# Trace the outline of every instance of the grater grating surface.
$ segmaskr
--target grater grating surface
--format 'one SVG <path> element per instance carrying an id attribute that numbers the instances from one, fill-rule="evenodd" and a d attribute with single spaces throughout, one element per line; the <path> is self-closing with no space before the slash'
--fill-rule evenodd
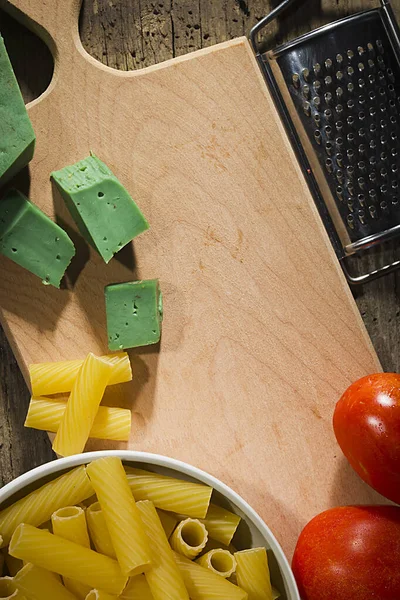
<path id="1" fill-rule="evenodd" d="M 381 7 L 347 17 L 304 35 L 273 50 L 259 53 L 256 37 L 260 30 L 290 4 L 292 0 L 284 1 L 252 30 L 251 39 L 260 65 L 304 170 L 312 193 L 340 261 L 347 256 L 400 234 L 400 43 L 398 27 L 388 2 L 382 0 Z M 383 273 L 400 265 L 398 261 L 381 269 Z M 365 280 L 381 273 L 375 272 L 357 279 Z M 355 281 L 341 262 L 350 281 Z"/>
<path id="2" fill-rule="evenodd" d="M 378 11 L 363 14 L 362 29 L 359 21 L 349 20 L 325 34 L 321 34 L 305 43 L 299 42 L 291 48 L 282 52 L 276 51 L 277 60 L 302 123 L 325 174 L 326 179 L 352 243 L 400 224 L 399 179 L 399 149 L 400 69 Z"/>

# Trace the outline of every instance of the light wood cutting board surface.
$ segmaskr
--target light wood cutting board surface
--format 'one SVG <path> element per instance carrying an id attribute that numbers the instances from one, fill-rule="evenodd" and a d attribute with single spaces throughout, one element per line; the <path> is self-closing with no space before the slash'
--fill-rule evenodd
<path id="1" fill-rule="evenodd" d="M 37 148 L 30 170 L 30 198 L 65 227 L 77 246 L 77 257 L 69 270 L 65 290 L 52 289 L 4 258 L 0 258 L 0 295 L 1 319 L 25 376 L 30 362 L 82 357 L 89 351 L 101 353 L 107 350 L 103 287 L 110 282 L 159 277 L 164 296 L 165 318 L 161 345 L 131 352 L 134 381 L 115 390 L 117 400 L 133 410 L 133 429 L 129 448 L 166 454 L 201 467 L 234 488 L 260 513 L 290 556 L 302 525 L 317 512 L 336 504 L 381 500 L 351 472 L 334 440 L 331 423 L 334 405 L 341 393 L 357 377 L 381 369 L 245 37 L 134 73 L 117 72 L 96 62 L 82 49 L 78 32 L 79 0 L 14 0 L 10 3 L 2 1 L 0 5 L 19 18 L 23 13 L 32 19 L 27 24 L 44 37 L 55 55 L 55 74 L 50 88 L 28 108 L 37 136 Z M 50 172 L 87 156 L 91 150 L 105 161 L 131 192 L 152 226 L 107 265 L 84 243 L 49 178 Z M 105 447 L 103 442 L 89 442 L 90 449 Z"/>

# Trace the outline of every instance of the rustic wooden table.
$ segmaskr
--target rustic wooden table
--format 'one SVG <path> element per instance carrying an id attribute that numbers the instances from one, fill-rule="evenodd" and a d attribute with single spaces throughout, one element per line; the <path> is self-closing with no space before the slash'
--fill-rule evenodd
<path id="1" fill-rule="evenodd" d="M 124 70 L 137 69 L 235 37 L 248 34 L 253 24 L 269 11 L 269 1 L 263 0 L 84 0 L 82 9 L 80 26 L 82 42 L 89 53 L 109 66 Z M 46 433 L 24 429 L 23 424 L 29 398 L 29 394 L 4 334 L 0 328 L 0 486 L 29 469 L 54 458 Z M 358 306 L 384 369 L 398 372 L 400 364 L 400 339 L 399 332 L 400 316 L 399 293 L 400 271 L 354 291 Z M 52 59 L 46 47 L 28 31 L 0 11 L 0 31 L 4 37 L 26 101 L 38 96 L 48 86 L 52 71 Z M 353 0 L 299 0 L 270 31 L 276 44 L 317 26 L 355 11 L 375 6 L 376 2 Z M 372 268 L 379 265 L 382 258 L 375 253 L 364 261 L 363 266 Z M 386 255 L 389 259 L 400 252 L 397 243 L 387 249 Z M 394 8 L 400 15 L 400 0 L 394 0 Z"/>

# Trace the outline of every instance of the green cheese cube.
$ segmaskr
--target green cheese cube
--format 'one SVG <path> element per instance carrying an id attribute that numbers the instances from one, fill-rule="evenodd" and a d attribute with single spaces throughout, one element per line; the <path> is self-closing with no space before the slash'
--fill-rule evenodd
<path id="1" fill-rule="evenodd" d="M 6 256 L 19 265 L 41 278 L 44 284 L 59 288 L 61 280 L 75 252 L 74 244 L 65 231 L 55 223 L 27 198 L 16 190 L 10 190 L 0 202 L 0 253 Z"/>
<path id="2" fill-rule="evenodd" d="M 0 186 L 2 186 L 24 167 L 29 163 L 33 156 L 35 144 L 35 135 L 25 107 L 23 99 L 9 59 L 2 37 L 0 35 Z"/>
<path id="3" fill-rule="evenodd" d="M 114 284 L 106 286 L 105 293 L 107 321 L 108 343 L 110 350 L 117 350 L 155 344 L 160 340 L 161 330 L 161 324 L 163 316 L 162 296 L 159 286 L 158 280 L 148 280 Z"/>
<path id="4" fill-rule="evenodd" d="M 113 255 L 138 235 L 148 229 L 149 225 L 142 213 L 127 191 L 106 165 L 95 156 L 92 155 L 73 165 L 52 173 L 52 177 L 60 192 L 71 214 L 85 239 L 97 250 L 107 264 Z"/>

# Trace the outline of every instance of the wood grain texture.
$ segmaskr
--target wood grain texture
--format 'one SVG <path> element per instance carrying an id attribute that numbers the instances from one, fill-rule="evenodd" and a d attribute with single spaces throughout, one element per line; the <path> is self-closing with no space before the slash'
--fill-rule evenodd
<path id="1" fill-rule="evenodd" d="M 111 163 L 149 215 L 153 230 L 135 244 L 136 276 L 160 275 L 166 294 L 168 315 L 160 355 L 151 351 L 133 357 L 139 392 L 135 391 L 135 446 L 177 456 L 203 467 L 230 483 L 260 511 L 289 552 L 300 526 L 326 502 L 362 501 L 373 497 L 344 464 L 333 443 L 329 416 L 337 396 L 352 379 L 378 366 L 357 321 L 346 287 L 341 289 L 339 273 L 310 204 L 302 179 L 295 173 L 286 187 L 275 177 L 284 160 L 293 170 L 291 154 L 281 141 L 273 111 L 259 84 L 254 84 L 253 64 L 242 43 L 219 50 L 217 60 L 209 64 L 212 54 L 199 57 L 203 63 L 189 79 L 197 91 L 189 110 L 181 106 L 179 115 L 147 91 L 145 84 L 137 84 L 148 101 L 143 120 L 143 103 L 133 96 L 127 103 L 127 79 L 118 78 L 118 110 L 131 110 L 136 128 L 132 140 L 123 140 L 123 154 L 134 144 L 133 172 L 107 143 L 116 137 L 110 118 L 98 110 L 95 125 L 88 118 L 78 129 L 71 113 L 72 125 L 54 138 L 58 143 L 54 156 L 37 155 L 36 162 L 43 159 L 43 177 L 35 184 L 36 171 L 33 164 L 32 199 L 53 206 L 46 172 L 76 158 L 76 152 L 93 144 L 100 117 L 102 137 L 100 155 Z M 158 5 L 142 0 L 138 14 L 127 3 L 97 2 L 87 3 L 81 21 L 83 38 L 96 57 L 112 66 L 134 68 L 127 53 L 134 53 L 146 65 L 241 33 L 256 16 L 256 7 L 226 3 L 223 16 L 210 3 L 186 4 L 155 14 Z M 99 333 L 98 348 L 104 344 L 100 285 L 111 275 L 96 257 L 79 276 L 74 286 L 79 319 Z M 21 350 L 28 357 L 55 357 L 50 347 L 65 337 L 47 326 L 49 314 L 44 309 L 40 321 L 44 334 L 32 351 L 25 344 Z M 90 106 L 90 73 L 86 71 L 85 85 L 79 85 L 76 62 L 73 83 L 61 99 L 56 95 L 59 119 L 65 97 Z M 14 331 L 31 310 L 32 298 L 40 299 L 43 292 L 32 279 L 22 315 L 15 314 L 2 294 Z M 56 322 L 58 313 L 74 315 L 70 290 L 64 290 L 61 297 L 52 297 L 54 311 L 49 318 Z M 393 276 L 370 286 L 360 300 L 367 307 L 393 285 Z M 85 339 L 74 337 L 75 316 L 66 335 L 74 347 L 58 346 L 59 357 L 86 351 Z M 188 60 L 173 69 L 173 97 L 188 78 Z M 204 405 L 211 405 L 205 425 L 210 437 L 205 439 L 186 425 L 204 417 Z M 151 72 L 159 95 L 170 89 L 164 78 L 167 68 Z M 132 268 L 114 263 L 111 276 L 131 277 Z M 279 198 L 291 198 L 293 206 L 265 201 L 265 190 Z M 230 94 L 223 107 L 219 91 L 225 81 Z M 88 281 L 97 289 L 89 304 L 85 299 Z M 99 86 L 102 107 L 110 93 L 107 86 Z M 184 170 L 184 184 L 176 193 L 176 176 Z M 231 174 L 243 173 L 243 163 L 251 165 L 234 185 Z M 161 132 L 151 123 L 156 109 L 162 126 Z M 180 137 L 186 145 L 182 148 L 165 148 Z M 381 311 L 382 316 L 395 309 L 393 299 Z M 37 334 L 37 314 L 28 327 Z M 304 250 L 298 252 L 298 240 L 308 240 Z M 254 448 L 265 453 L 254 463 Z M 224 69 L 222 64 L 232 51 L 232 62 Z M 203 85 L 211 70 L 213 76 L 211 85 Z M 265 133 L 260 148 L 258 124 Z M 158 41 L 160 28 L 165 38 L 163 47 Z M 143 37 L 136 36 L 138 18 Z M 151 153 L 150 165 L 141 154 Z M 299 488 L 292 484 L 301 473 Z M 226 107 L 235 109 L 226 119 Z M 326 465 L 338 462 L 330 473 Z M 250 416 L 244 415 L 243 397 Z M 244 467 L 236 470 L 239 456 Z M 200 118 L 193 122 L 193 108 Z M 236 130 L 231 131 L 233 113 Z M 201 147 L 193 148 L 193 138 Z M 266 422 L 260 428 L 261 414 Z"/>

